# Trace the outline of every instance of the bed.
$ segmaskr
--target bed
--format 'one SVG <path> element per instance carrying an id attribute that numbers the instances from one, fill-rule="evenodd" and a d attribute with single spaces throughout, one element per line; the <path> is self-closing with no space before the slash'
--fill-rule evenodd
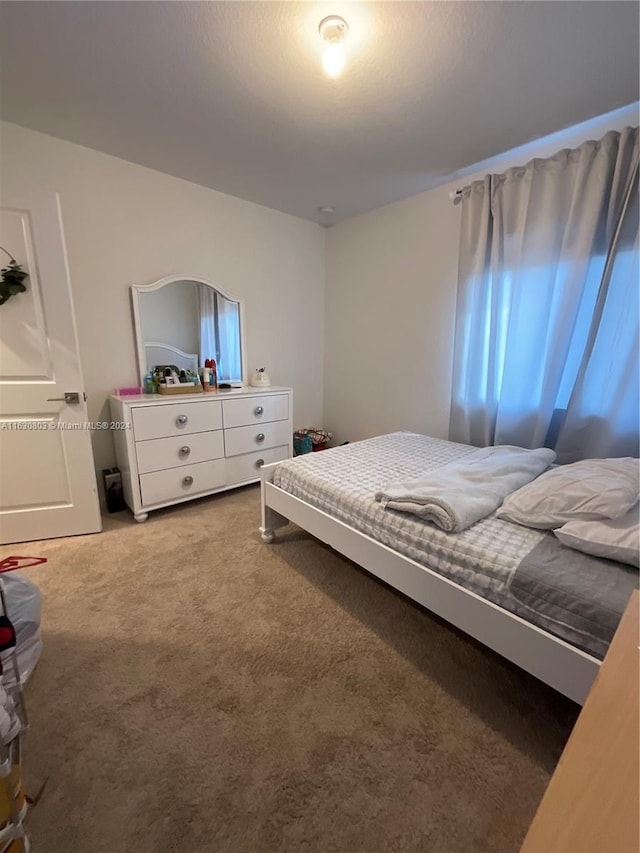
<path id="1" fill-rule="evenodd" d="M 157 341 L 144 341 L 144 347 L 145 361 L 144 372 L 151 371 L 157 366 L 173 365 L 177 367 L 181 370 L 189 370 L 195 373 L 198 373 L 198 355 L 195 353 L 188 353 L 170 344 Z"/>
<path id="2" fill-rule="evenodd" d="M 531 593 L 531 567 L 523 556 L 563 548 L 550 532 L 530 529 L 496 517 L 494 513 L 458 534 L 446 533 L 414 516 L 388 509 L 374 499 L 375 493 L 394 480 L 415 478 L 420 473 L 432 471 L 475 452 L 476 448 L 411 433 L 395 433 L 262 467 L 262 534 L 264 541 L 273 542 L 276 530 L 291 521 L 395 588 L 577 702 L 584 702 L 632 588 L 637 585 L 638 570 L 607 560 L 588 559 L 588 567 L 597 581 L 589 587 L 596 590 L 599 570 L 611 580 L 614 588 L 609 600 L 588 602 L 591 619 L 573 615 L 565 621 L 562 610 L 536 612 Z M 564 553 L 570 574 L 574 552 L 564 547 Z M 538 588 L 542 578 L 532 577 Z M 584 571 L 581 563 L 573 571 Z"/>

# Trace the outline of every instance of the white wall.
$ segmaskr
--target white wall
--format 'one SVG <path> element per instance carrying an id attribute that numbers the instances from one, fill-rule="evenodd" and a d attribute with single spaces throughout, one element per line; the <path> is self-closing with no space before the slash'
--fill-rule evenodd
<path id="1" fill-rule="evenodd" d="M 460 207 L 452 204 L 448 193 L 491 171 L 500 172 L 513 165 L 524 164 L 534 156 L 548 157 L 564 147 L 574 147 L 587 139 L 601 138 L 607 131 L 638 123 L 638 104 L 590 121 L 456 173 L 447 184 L 336 225 L 327 232 L 327 254 L 325 380 L 324 416 L 326 426 L 333 430 L 337 440 L 357 440 L 390 431 L 406 429 L 446 438 L 448 434 L 456 292 Z"/>
<path id="2" fill-rule="evenodd" d="M 60 196 L 90 420 L 107 420 L 107 397 L 116 387 L 135 384 L 137 379 L 129 291 L 130 284 L 146 284 L 170 274 L 185 273 L 219 283 L 225 291 L 246 299 L 247 367 L 267 366 L 273 383 L 293 386 L 295 424 L 312 424 L 322 421 L 324 326 L 324 232 L 316 224 L 247 202 L 68 142 L 4 122 L 0 125 L 2 189 L 13 194 L 43 190 L 57 191 Z M 97 470 L 116 464 L 111 436 L 100 432 L 92 435 Z"/>
<path id="3" fill-rule="evenodd" d="M 200 316 L 198 294 L 198 286 L 195 282 L 177 281 L 153 292 L 140 294 L 139 299 L 140 321 L 144 340 L 170 344 L 188 353 L 198 353 L 200 334 Z"/>

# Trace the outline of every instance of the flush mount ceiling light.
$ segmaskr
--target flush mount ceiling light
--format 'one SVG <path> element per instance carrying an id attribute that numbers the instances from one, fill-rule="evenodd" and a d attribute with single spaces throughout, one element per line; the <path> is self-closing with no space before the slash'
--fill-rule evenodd
<path id="1" fill-rule="evenodd" d="M 332 15 L 324 18 L 319 25 L 319 32 L 321 36 L 327 43 L 323 56 L 323 67 L 326 74 L 331 77 L 336 77 L 342 72 L 345 62 L 344 54 L 342 43 L 349 31 L 348 23 L 340 16 Z"/>

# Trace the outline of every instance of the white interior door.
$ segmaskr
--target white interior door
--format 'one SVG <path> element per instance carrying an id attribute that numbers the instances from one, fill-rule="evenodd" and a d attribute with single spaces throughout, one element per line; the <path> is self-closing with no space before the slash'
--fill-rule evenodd
<path id="1" fill-rule="evenodd" d="M 89 430 L 85 429 L 87 415 L 59 202 L 57 194 L 47 193 L 28 198 L 10 199 L 3 195 L 0 211 L 0 243 L 28 272 L 27 291 L 13 296 L 0 307 L 0 540 L 2 544 L 101 531 L 101 521 Z M 78 402 L 64 402 L 65 394 L 78 394 Z M 2 267 L 10 260 L 2 253 Z"/>

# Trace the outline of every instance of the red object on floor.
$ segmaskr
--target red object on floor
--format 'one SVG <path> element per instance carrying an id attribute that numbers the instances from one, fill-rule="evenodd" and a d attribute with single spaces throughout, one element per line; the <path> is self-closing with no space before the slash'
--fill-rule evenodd
<path id="1" fill-rule="evenodd" d="M 41 557 L 8 556 L 0 561 L 0 573 L 36 566 L 47 562 L 47 558 Z"/>
<path id="2" fill-rule="evenodd" d="M 14 627 L 8 617 L 3 615 L 4 616 L 0 616 L 0 653 L 16 646 L 16 635 Z"/>

